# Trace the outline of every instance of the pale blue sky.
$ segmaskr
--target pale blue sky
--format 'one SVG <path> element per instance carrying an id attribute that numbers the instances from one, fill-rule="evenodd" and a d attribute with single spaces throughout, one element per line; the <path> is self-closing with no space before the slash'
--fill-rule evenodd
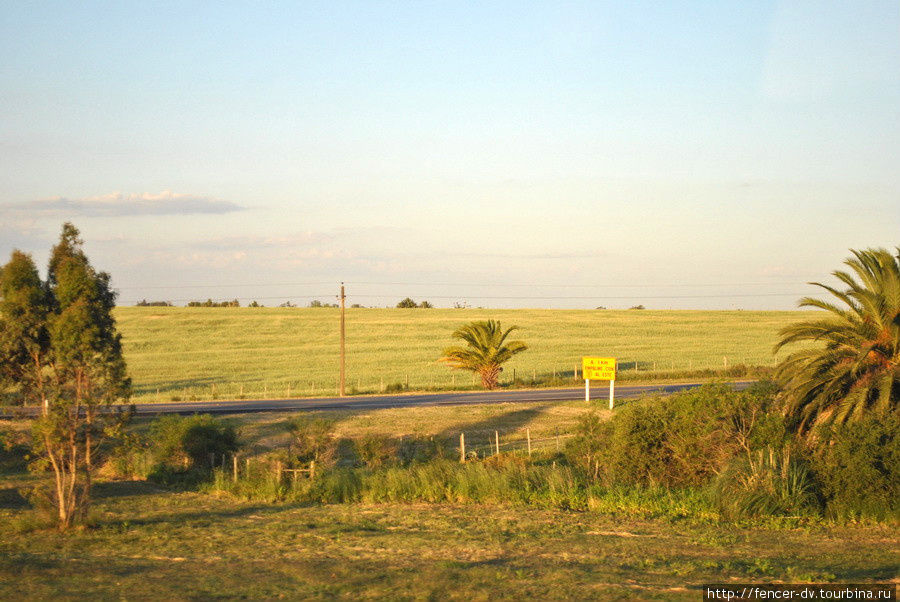
<path id="1" fill-rule="evenodd" d="M 896 2 L 820 2 L 424 3 L 0 3 L 0 254 L 20 246 L 42 264 L 63 220 L 70 219 L 82 230 L 93 264 L 110 271 L 126 305 L 138 299 L 258 298 L 267 304 L 330 292 L 344 279 L 355 302 L 384 305 L 410 294 L 446 306 L 457 300 L 485 306 L 716 308 L 792 308 L 810 279 L 824 279 L 855 248 L 900 245 L 900 5 Z"/>

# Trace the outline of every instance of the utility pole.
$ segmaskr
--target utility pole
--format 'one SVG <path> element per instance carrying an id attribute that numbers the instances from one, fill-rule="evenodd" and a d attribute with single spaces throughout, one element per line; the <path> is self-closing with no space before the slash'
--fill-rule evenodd
<path id="1" fill-rule="evenodd" d="M 345 396 L 345 289 L 342 281 L 340 291 L 340 373 L 339 394 L 340 398 Z"/>

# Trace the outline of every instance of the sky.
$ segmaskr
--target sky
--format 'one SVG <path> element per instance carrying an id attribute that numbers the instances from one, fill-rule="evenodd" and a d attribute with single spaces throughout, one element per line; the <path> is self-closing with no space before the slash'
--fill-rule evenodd
<path id="1" fill-rule="evenodd" d="M 348 303 L 388 306 L 407 296 L 442 306 L 586 308 L 791 309 L 842 264 L 851 249 L 900 245 L 900 3 L 892 1 L 656 2 L 80 2 L 0 2 L 0 262 L 16 247 L 30 253 L 42 268 L 65 220 L 79 227 L 92 265 L 111 274 L 121 305 L 147 300 L 254 299 L 266 305 L 333 301 L 341 281 L 347 283 Z"/>

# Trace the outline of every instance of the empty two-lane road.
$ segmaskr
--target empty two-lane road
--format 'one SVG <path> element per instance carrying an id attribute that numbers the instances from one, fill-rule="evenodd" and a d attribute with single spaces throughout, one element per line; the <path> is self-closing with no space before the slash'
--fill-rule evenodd
<path id="1" fill-rule="evenodd" d="M 584 389 L 578 388 L 556 389 L 522 390 L 460 393 L 456 392 L 440 393 L 366 396 L 358 397 L 303 398 L 272 400 L 248 400 L 139 404 L 135 406 L 137 414 L 164 414 L 171 413 L 182 414 L 205 413 L 219 414 L 339 409 L 372 409 L 453 405 L 467 405 L 495 403 L 520 403 L 554 401 L 584 400 Z M 615 399 L 631 399 L 649 394 L 669 394 L 699 386 L 699 382 L 687 384 L 616 386 Z M 591 399 L 608 400 L 608 388 L 604 385 L 591 387 Z M 737 389 L 747 388 L 751 382 L 743 381 L 730 384 Z"/>
<path id="2" fill-rule="evenodd" d="M 317 410 L 335 410 L 374 409 L 452 405 L 470 405 L 494 403 L 518 403 L 584 400 L 584 388 L 568 388 L 561 389 L 513 390 L 482 392 L 457 392 L 349 397 L 309 398 L 266 400 L 205 401 L 138 404 L 134 405 L 137 415 L 213 413 L 223 414 Z M 669 394 L 700 386 L 700 382 L 683 384 L 660 384 L 625 386 L 615 386 L 615 400 L 631 399 L 650 394 Z M 0 408 L 0 416 L 35 417 L 39 412 L 37 407 L 21 408 Z M 604 385 L 591 387 L 591 399 L 602 401 L 608 400 L 608 388 Z M 737 381 L 729 384 L 739 391 L 749 386 L 752 381 Z"/>

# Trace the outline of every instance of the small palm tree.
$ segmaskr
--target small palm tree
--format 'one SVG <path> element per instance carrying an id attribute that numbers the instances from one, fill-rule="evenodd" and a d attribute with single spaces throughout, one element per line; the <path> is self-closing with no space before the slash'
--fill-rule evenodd
<path id="1" fill-rule="evenodd" d="M 498 320 L 470 322 L 454 331 L 452 336 L 467 343 L 467 347 L 453 346 L 445 349 L 440 360 L 453 368 L 472 371 L 480 375 L 482 384 L 486 389 L 494 389 L 497 385 L 502 369 L 501 365 L 517 354 L 527 350 L 527 345 L 521 341 L 505 341 L 510 333 L 519 327 L 513 326 L 503 331 Z"/>
<path id="2" fill-rule="evenodd" d="M 848 287 L 844 292 L 820 283 L 811 283 L 828 291 L 842 303 L 838 304 L 807 297 L 800 300 L 800 306 L 818 308 L 829 312 L 827 316 L 794 324 L 783 329 L 775 351 L 786 345 L 802 342 L 824 343 L 824 347 L 809 347 L 790 354 L 777 367 L 776 376 L 782 385 L 786 400 L 786 412 L 799 432 L 806 433 L 820 425 L 839 425 L 858 420 L 868 413 L 887 413 L 897 410 L 900 397 L 900 247 L 896 256 L 884 249 L 852 251 L 853 256 L 845 261 L 857 278 L 845 271 L 836 271 L 832 274 Z"/>

